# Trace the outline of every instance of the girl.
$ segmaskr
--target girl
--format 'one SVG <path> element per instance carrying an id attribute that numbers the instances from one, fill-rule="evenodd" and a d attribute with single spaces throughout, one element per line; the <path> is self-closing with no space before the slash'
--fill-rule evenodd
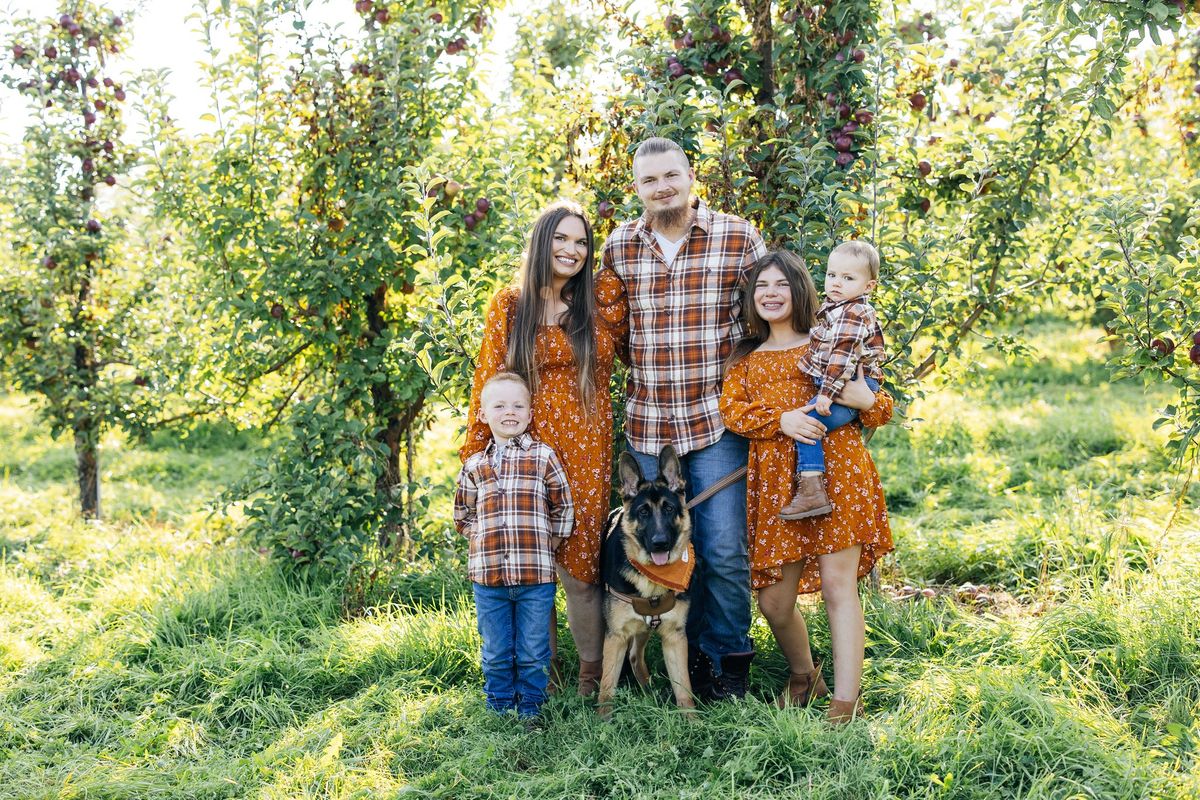
<path id="1" fill-rule="evenodd" d="M 747 516 L 752 574 L 760 608 L 791 668 L 789 683 L 777 700 L 778 706 L 801 705 L 829 694 L 818 664 L 814 664 L 804 619 L 796 607 L 797 594 L 821 590 L 829 620 L 834 663 L 834 692 L 827 715 L 832 722 L 847 722 L 861 712 L 859 697 L 864 656 L 865 625 L 856 583 L 893 546 L 883 492 L 873 461 L 862 442 L 859 425 L 845 425 L 825 437 L 826 481 L 834 510 L 825 516 L 789 521 L 778 516 L 791 494 L 795 460 L 794 440 L 812 444 L 824 437 L 824 425 L 806 414 L 814 407 L 803 403 L 817 393 L 811 379 L 796 366 L 815 320 L 819 296 L 802 262 L 790 252 L 770 253 L 751 268 L 746 283 L 753 302 L 745 305 L 747 336 L 730 355 L 720 406 L 726 427 L 750 439 L 747 481 Z M 846 384 L 838 402 L 860 410 L 859 423 L 874 428 L 891 418 L 893 400 L 885 393 L 872 393 L 860 375 Z"/>
<path id="2" fill-rule="evenodd" d="M 483 340 L 474 377 L 466 441 L 459 454 L 463 461 L 486 446 L 492 433 L 478 418 L 481 388 L 495 374 L 508 369 L 524 378 L 532 390 L 532 422 L 529 429 L 534 438 L 550 446 L 562 462 L 575 506 L 576 528 L 556 552 L 557 574 L 565 590 L 568 622 L 580 660 L 578 693 L 589 697 L 598 687 L 603 645 L 602 593 L 599 584 L 599 549 L 609 504 L 612 452 L 612 411 L 608 390 L 615 349 L 624 334 L 625 313 L 620 306 L 598 306 L 593 290 L 594 246 L 591 225 L 578 205 L 562 202 L 545 209 L 531 230 L 519 287 L 505 287 L 494 296 L 487 311 Z"/>

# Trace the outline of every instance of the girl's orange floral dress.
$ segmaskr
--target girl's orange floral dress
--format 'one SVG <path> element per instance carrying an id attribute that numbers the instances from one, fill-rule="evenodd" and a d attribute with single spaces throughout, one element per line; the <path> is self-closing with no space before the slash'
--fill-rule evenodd
<path id="1" fill-rule="evenodd" d="M 825 436 L 826 486 L 833 510 L 829 515 L 793 521 L 779 520 L 778 513 L 792 495 L 795 470 L 795 442 L 779 430 L 780 413 L 801 407 L 817 394 L 816 386 L 797 366 L 805 345 L 785 351 L 755 351 L 732 367 L 724 383 L 720 407 L 727 428 L 750 439 L 747 481 L 747 524 L 753 585 L 756 590 L 780 581 L 784 564 L 805 562 L 798 588 L 799 594 L 820 590 L 816 556 L 832 553 L 858 544 L 862 545 L 858 574 L 861 579 L 893 545 L 883 491 L 873 460 L 862 441 L 860 425 L 851 423 Z M 879 427 L 891 419 L 893 408 L 892 397 L 880 391 L 872 408 L 859 414 L 862 426 Z"/>
<path id="2" fill-rule="evenodd" d="M 575 508 L 575 529 L 557 551 L 556 559 L 572 577 L 590 584 L 599 584 L 599 556 L 602 533 L 609 509 L 612 453 L 612 408 L 608 389 L 615 353 L 625 337 L 626 308 L 609 299 L 597 297 L 598 312 L 595 326 L 597 357 L 595 380 L 597 388 L 596 408 L 589 413 L 583 404 L 578 391 L 578 374 L 568 336 L 560 325 L 540 325 L 535 342 L 539 387 L 532 401 L 531 435 L 555 450 L 565 469 Z M 504 368 L 510 327 L 516 313 L 519 290 L 513 286 L 498 291 L 487 310 L 482 343 L 472 388 L 466 440 L 459 453 L 462 460 L 485 448 L 492 436 L 489 427 L 478 420 L 481 389 L 488 379 Z"/>

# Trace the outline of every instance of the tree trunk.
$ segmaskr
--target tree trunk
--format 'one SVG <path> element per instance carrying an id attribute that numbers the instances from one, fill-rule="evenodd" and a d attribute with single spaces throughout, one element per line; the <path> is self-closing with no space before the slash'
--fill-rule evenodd
<path id="1" fill-rule="evenodd" d="M 402 485 L 401 452 L 405 437 L 424 404 L 423 398 L 407 403 L 399 403 L 389 381 L 383 381 L 371 385 L 372 404 L 375 418 L 383 425 L 376 439 L 387 446 L 386 462 L 376 481 L 377 499 L 392 511 L 379 533 L 378 544 L 382 550 L 395 549 L 407 536 L 407 518 L 403 495 L 394 494 L 395 488 Z M 382 284 L 367 299 L 368 324 L 372 341 L 376 340 L 386 329 L 388 324 L 385 314 L 387 298 L 387 286 Z"/>
<path id="2" fill-rule="evenodd" d="M 81 514 L 86 519 L 100 519 L 100 507 L 98 459 L 98 450 L 99 428 L 90 417 L 78 422 L 75 427 L 74 436 Z"/>

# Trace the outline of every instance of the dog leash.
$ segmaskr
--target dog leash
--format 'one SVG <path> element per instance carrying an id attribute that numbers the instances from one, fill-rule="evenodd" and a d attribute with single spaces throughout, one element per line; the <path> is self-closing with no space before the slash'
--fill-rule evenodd
<path id="1" fill-rule="evenodd" d="M 685 505 L 689 510 L 702 503 L 717 493 L 731 485 L 746 476 L 747 472 L 747 467 L 743 466 L 728 474 L 696 496 Z"/>

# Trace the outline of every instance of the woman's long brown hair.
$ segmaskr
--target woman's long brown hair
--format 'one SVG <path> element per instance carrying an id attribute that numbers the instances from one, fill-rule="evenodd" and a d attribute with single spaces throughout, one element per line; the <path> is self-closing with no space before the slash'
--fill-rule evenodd
<path id="1" fill-rule="evenodd" d="M 560 322 L 569 340 L 578 372 L 578 388 L 585 407 L 589 412 L 594 408 L 597 391 L 595 374 L 597 353 L 594 328 L 596 309 L 593 285 L 594 255 L 594 241 L 592 227 L 581 207 L 573 203 L 562 201 L 552 205 L 539 216 L 531 231 L 520 281 L 520 293 L 508 341 L 507 368 L 525 378 L 534 394 L 538 391 L 538 366 L 536 358 L 536 337 L 545 313 L 546 299 L 543 293 L 552 284 L 554 235 L 561 221 L 568 216 L 577 217 L 584 226 L 587 243 L 587 253 L 581 269 L 565 283 L 560 295 L 568 308 Z"/>
<path id="2" fill-rule="evenodd" d="M 816 322 L 816 314 L 819 307 L 818 293 L 809 272 L 800 258 L 787 250 L 779 250 L 770 252 L 752 265 L 748 273 L 744 287 L 742 314 L 746 335 L 733 349 L 724 365 L 724 373 L 760 346 L 769 337 L 770 325 L 760 317 L 754 302 L 754 292 L 757 281 L 763 272 L 773 267 L 779 270 L 787 281 L 790 289 L 792 311 L 791 324 L 796 333 L 808 333 Z"/>

